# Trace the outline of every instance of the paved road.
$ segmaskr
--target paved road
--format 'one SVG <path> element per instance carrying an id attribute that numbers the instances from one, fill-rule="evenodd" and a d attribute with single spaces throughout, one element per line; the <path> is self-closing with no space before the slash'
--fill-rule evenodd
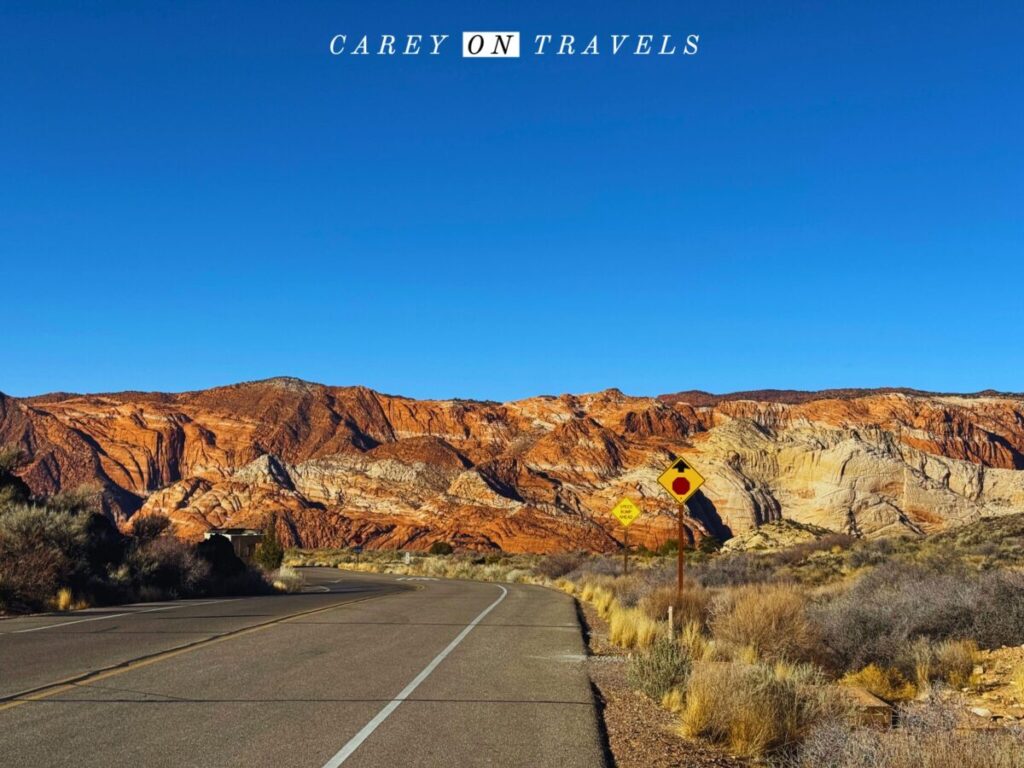
<path id="1" fill-rule="evenodd" d="M 303 594 L 139 605 L 0 621 L 0 763 L 15 766 L 286 766 L 362 768 L 400 766 L 545 766 L 599 768 L 605 764 L 594 703 L 582 659 L 584 647 L 572 600 L 562 594 L 536 587 L 451 581 L 409 581 L 323 569 L 305 569 L 307 589 Z"/>

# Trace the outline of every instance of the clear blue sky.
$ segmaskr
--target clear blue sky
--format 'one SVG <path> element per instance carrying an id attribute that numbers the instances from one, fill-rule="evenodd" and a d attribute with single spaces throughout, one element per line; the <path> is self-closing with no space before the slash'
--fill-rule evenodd
<path id="1" fill-rule="evenodd" d="M 1024 389 L 1024 7 L 1018 2 L 444 2 L 50 2 L 7 0 L 0 7 L 0 262 L 2 269 L 0 391 L 21 396 L 49 391 L 184 390 L 283 374 L 422 397 L 508 398 L 616 388 L 641 395 L 681 390 L 901 385 L 937 390 Z M 333 33 L 458 33 L 468 29 L 520 30 L 525 34 L 697 33 L 702 37 L 698 56 L 462 60 L 454 44 L 441 57 L 332 59 L 326 47 Z"/>

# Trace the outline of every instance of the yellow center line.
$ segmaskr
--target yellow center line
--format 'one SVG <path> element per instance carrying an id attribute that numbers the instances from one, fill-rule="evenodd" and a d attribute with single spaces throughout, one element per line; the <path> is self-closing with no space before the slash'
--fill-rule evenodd
<path id="1" fill-rule="evenodd" d="M 182 655 L 189 652 L 260 631 L 279 624 L 303 617 L 367 601 L 404 593 L 404 588 L 396 591 L 349 600 L 318 608 L 295 613 L 252 626 L 243 628 L 193 642 L 189 644 L 117 664 L 107 668 L 85 673 L 63 680 L 43 685 L 34 689 L 4 697 L 9 700 L 0 705 L 0 711 L 12 709 L 21 705 L 45 699 L 72 690 L 81 685 L 93 683 Z"/>

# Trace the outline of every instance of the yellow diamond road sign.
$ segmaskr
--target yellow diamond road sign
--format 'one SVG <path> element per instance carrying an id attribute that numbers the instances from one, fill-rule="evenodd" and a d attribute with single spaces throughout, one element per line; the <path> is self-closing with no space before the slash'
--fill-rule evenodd
<path id="1" fill-rule="evenodd" d="M 612 513 L 624 527 L 629 526 L 641 513 L 640 508 L 628 498 L 624 498 L 613 508 Z"/>
<path id="2" fill-rule="evenodd" d="M 673 497 L 680 503 L 684 503 L 693 496 L 704 482 L 704 478 L 687 462 L 681 458 L 677 458 L 663 473 L 657 480 L 666 490 Z"/>

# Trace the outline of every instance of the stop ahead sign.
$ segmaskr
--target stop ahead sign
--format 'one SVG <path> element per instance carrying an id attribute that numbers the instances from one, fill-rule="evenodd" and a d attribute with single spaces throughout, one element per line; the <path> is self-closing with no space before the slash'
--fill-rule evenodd
<path id="1" fill-rule="evenodd" d="M 659 476 L 658 481 L 667 492 L 679 503 L 684 503 L 695 494 L 698 489 L 705 483 L 704 478 L 689 464 L 684 459 L 678 458 Z"/>

